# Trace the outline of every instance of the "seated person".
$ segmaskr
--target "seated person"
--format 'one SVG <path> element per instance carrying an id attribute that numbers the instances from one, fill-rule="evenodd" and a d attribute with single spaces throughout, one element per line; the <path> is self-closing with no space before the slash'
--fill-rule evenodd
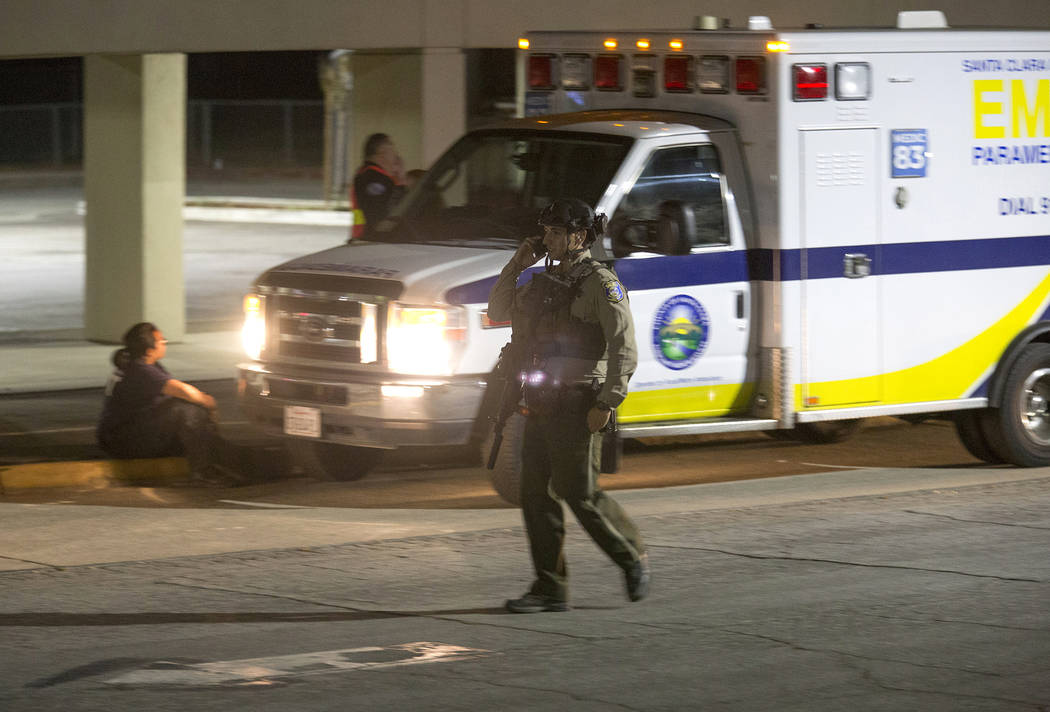
<path id="1" fill-rule="evenodd" d="M 112 359 L 116 369 L 106 388 L 106 397 L 97 430 L 98 443 L 105 452 L 119 458 L 146 458 L 185 455 L 190 471 L 190 483 L 217 486 L 234 484 L 241 478 L 215 461 L 225 453 L 225 445 L 219 436 L 215 420 L 216 400 L 190 384 L 172 378 L 159 361 L 166 353 L 166 340 L 156 325 L 144 321 L 131 327 L 123 337 L 124 347 L 115 352 Z"/>

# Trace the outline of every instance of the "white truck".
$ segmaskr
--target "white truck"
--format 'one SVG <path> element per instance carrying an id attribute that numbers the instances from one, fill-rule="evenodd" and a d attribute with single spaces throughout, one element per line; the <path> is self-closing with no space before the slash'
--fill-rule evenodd
<path id="1" fill-rule="evenodd" d="M 629 291 L 640 361 L 618 419 L 623 438 L 757 430 L 814 440 L 841 439 L 865 416 L 954 417 L 961 440 L 978 459 L 1029 466 L 1050 465 L 1050 31 L 964 30 L 946 27 L 941 13 L 901 13 L 896 28 L 775 30 L 765 18 L 752 18 L 746 30 L 534 32 L 520 39 L 519 120 L 468 133 L 445 153 L 368 238 L 290 261 L 261 274 L 246 301 L 245 344 L 252 361 L 239 365 L 241 402 L 253 421 L 287 439 L 294 455 L 305 468 L 344 480 L 362 476 L 390 448 L 483 443 L 489 429 L 486 378 L 511 330 L 486 316 L 487 292 L 520 240 L 537 232 L 537 212 L 555 197 L 578 197 L 612 218 L 607 235 L 593 248 L 596 257 L 613 265 Z M 512 418 L 492 481 L 499 494 L 515 502 L 521 428 Z"/>

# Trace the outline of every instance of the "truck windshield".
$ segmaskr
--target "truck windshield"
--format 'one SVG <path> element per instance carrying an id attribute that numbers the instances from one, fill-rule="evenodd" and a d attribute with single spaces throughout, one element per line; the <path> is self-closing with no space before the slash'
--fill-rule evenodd
<path id="1" fill-rule="evenodd" d="M 370 230 L 365 239 L 377 241 L 416 242 L 462 246 L 514 249 L 524 237 L 541 234 L 537 222 L 540 210 L 555 198 L 576 197 L 593 206 L 600 199 L 633 142 L 630 138 L 567 132 L 515 130 L 483 130 L 470 133 L 448 150 L 405 196 L 387 218 Z"/>

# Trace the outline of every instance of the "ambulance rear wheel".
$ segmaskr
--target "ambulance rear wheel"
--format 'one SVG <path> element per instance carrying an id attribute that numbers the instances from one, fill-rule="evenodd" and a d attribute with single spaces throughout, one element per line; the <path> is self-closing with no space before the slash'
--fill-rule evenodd
<path id="1" fill-rule="evenodd" d="M 1003 458 L 996 452 L 988 438 L 988 428 L 996 426 L 994 413 L 990 408 L 980 410 L 967 410 L 956 413 L 954 419 L 955 426 L 958 437 L 968 452 L 976 458 L 991 464 L 999 464 L 1003 462 Z"/>
<path id="2" fill-rule="evenodd" d="M 522 447 L 524 436 L 525 417 L 515 412 L 507 421 L 503 430 L 503 439 L 493 470 L 487 470 L 491 484 L 498 495 L 509 504 L 520 506 L 520 489 L 522 466 Z M 481 453 L 483 466 L 487 466 L 493 442 L 493 435 L 490 433 L 485 442 Z"/>
<path id="3" fill-rule="evenodd" d="M 286 448 L 294 464 L 298 466 L 306 476 L 337 481 L 354 481 L 362 478 L 382 461 L 385 451 L 380 449 L 345 445 L 328 442 L 289 438 L 286 442 Z"/>
<path id="4" fill-rule="evenodd" d="M 989 428 L 990 444 L 1006 461 L 1019 466 L 1036 467 L 1050 465 L 1050 343 L 1033 343 L 1024 348 L 1008 372 L 1003 383 L 1003 400 L 998 410 L 997 427 Z"/>

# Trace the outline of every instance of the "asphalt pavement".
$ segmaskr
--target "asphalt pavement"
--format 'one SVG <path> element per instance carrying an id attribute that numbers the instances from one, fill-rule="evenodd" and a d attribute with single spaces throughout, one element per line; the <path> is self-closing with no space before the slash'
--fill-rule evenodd
<path id="1" fill-rule="evenodd" d="M 0 630 L 0 706 L 11 712 L 168 709 L 217 710 L 546 710 L 571 712 L 721 710 L 796 712 L 1038 712 L 1050 707 L 1050 517 L 1050 471 L 1044 470 L 871 470 L 615 493 L 642 530 L 654 568 L 652 594 L 639 604 L 625 600 L 622 576 L 573 521 L 566 527 L 573 610 L 562 614 L 509 615 L 501 604 L 527 587 L 531 572 L 521 521 L 514 510 L 373 510 L 275 506 L 230 497 L 209 508 L 76 507 L 56 501 L 40 504 L 0 503 Z"/>

